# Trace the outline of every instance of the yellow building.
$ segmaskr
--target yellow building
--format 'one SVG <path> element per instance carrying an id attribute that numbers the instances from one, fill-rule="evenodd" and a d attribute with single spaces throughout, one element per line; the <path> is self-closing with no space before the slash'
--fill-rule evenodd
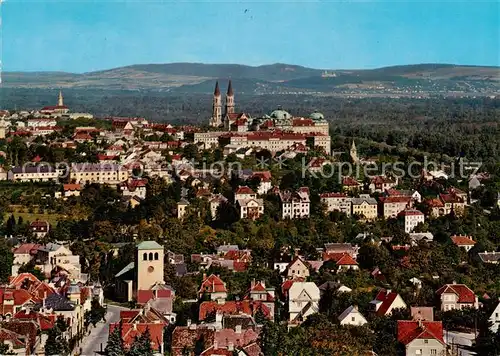
<path id="1" fill-rule="evenodd" d="M 79 183 L 88 183 L 113 184 L 117 184 L 126 180 L 129 178 L 129 173 L 125 168 L 118 164 L 100 163 L 95 164 L 93 163 L 79 163 L 71 165 L 70 180 Z"/>
<path id="2" fill-rule="evenodd" d="M 360 216 L 366 220 L 375 220 L 378 214 L 377 211 L 377 202 L 374 198 L 367 196 L 362 196 L 359 198 L 352 198 L 352 214 Z"/>

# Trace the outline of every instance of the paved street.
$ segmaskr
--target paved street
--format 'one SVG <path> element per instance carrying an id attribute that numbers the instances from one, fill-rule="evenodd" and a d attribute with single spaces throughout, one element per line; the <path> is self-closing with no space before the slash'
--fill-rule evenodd
<path id="1" fill-rule="evenodd" d="M 444 331 L 444 337 L 445 341 L 448 345 L 452 344 L 458 346 L 458 356 L 469 356 L 476 355 L 475 353 L 470 351 L 463 348 L 463 346 L 471 346 L 474 340 L 475 335 L 471 333 L 464 333 L 449 331 Z"/>
<path id="2" fill-rule="evenodd" d="M 106 318 L 106 323 L 98 323 L 95 328 L 91 328 L 91 334 L 85 337 L 82 342 L 80 346 L 82 349 L 82 355 L 87 356 L 98 355 L 97 352 L 101 351 L 101 344 L 104 351 L 107 342 L 109 330 L 109 324 L 119 321 L 120 310 L 128 310 L 125 308 L 108 304 Z"/>

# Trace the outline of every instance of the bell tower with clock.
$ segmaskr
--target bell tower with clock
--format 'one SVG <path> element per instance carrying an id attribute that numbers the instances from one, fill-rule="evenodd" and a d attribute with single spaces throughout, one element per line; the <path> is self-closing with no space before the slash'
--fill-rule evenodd
<path id="1" fill-rule="evenodd" d="M 154 241 L 143 241 L 137 246 L 136 257 L 136 290 L 149 290 L 156 283 L 164 283 L 164 247 Z"/>

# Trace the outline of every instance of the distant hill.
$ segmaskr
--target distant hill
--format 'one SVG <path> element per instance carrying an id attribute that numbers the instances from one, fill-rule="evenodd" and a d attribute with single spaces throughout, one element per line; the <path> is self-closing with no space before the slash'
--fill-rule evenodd
<path id="1" fill-rule="evenodd" d="M 276 93 L 304 93 L 311 92 L 326 93 L 338 91 L 401 91 L 443 91 L 498 92 L 500 83 L 500 67 L 466 66 L 447 64 L 424 64 L 397 66 L 366 70 L 323 70 L 279 63 L 270 65 L 252 66 L 228 64 L 174 63 L 168 64 L 141 64 L 81 74 L 58 72 L 5 72 L 2 77 L 2 88 L 45 88 L 54 89 L 59 88 L 121 90 L 154 90 L 178 93 L 212 93 L 216 78 L 220 80 L 223 87 L 229 77 L 234 81 L 235 90 L 241 93 L 263 94 Z"/>

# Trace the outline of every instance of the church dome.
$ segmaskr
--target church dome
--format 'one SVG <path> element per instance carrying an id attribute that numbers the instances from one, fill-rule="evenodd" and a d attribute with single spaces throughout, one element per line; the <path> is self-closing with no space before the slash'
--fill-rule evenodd
<path id="1" fill-rule="evenodd" d="M 270 114 L 270 117 L 273 119 L 280 120 L 284 120 L 291 119 L 292 117 L 292 115 L 286 111 L 284 110 L 279 109 L 274 111 Z"/>
<path id="2" fill-rule="evenodd" d="M 313 112 L 310 116 L 311 119 L 314 120 L 324 120 L 324 115 L 322 113 L 318 112 Z"/>

